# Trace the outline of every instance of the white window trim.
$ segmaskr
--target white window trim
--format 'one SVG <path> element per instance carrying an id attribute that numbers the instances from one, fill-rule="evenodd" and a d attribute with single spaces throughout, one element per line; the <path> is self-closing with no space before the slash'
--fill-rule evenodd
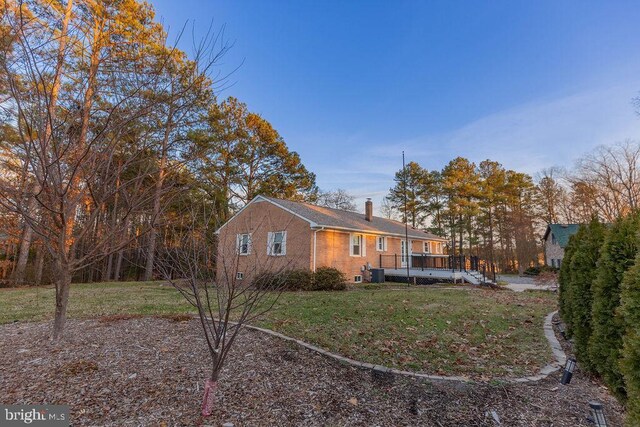
<path id="1" fill-rule="evenodd" d="M 411 263 L 411 259 L 413 255 L 412 246 L 413 248 L 413 243 L 414 241 L 410 239 L 407 244 L 405 239 L 401 239 L 400 248 L 400 259 L 403 264 L 403 267 L 406 266 L 406 263 Z M 402 248 L 403 242 L 405 242 L 405 248 L 406 254 L 403 253 Z M 403 255 L 405 258 L 407 259 L 403 259 Z"/>
<path id="2" fill-rule="evenodd" d="M 362 275 L 355 275 L 354 278 L 354 283 L 362 283 Z"/>
<path id="3" fill-rule="evenodd" d="M 377 236 L 376 239 L 376 251 L 379 252 L 386 252 L 387 250 L 387 237 L 383 236 Z M 379 246 L 380 240 L 381 238 L 382 240 L 382 249 L 380 249 L 380 244 Z"/>
<path id="4" fill-rule="evenodd" d="M 244 277 L 243 272 L 237 272 L 236 275 L 236 279 L 238 280 L 242 280 Z"/>
<path id="5" fill-rule="evenodd" d="M 252 250 L 252 234 L 250 233 L 238 233 L 236 239 L 236 252 L 241 256 L 246 256 L 251 254 Z M 242 236 L 244 236 L 245 235 L 249 236 L 248 237 L 247 248 L 247 252 L 245 253 L 241 252 L 242 240 Z"/>
<path id="6" fill-rule="evenodd" d="M 355 257 L 365 257 L 366 255 L 366 237 L 364 234 L 358 233 L 350 233 L 349 236 L 349 248 L 350 256 Z M 355 255 L 353 249 L 353 242 L 354 236 L 359 236 L 360 238 L 360 253 L 359 255 Z"/>
<path id="7" fill-rule="evenodd" d="M 431 242 L 427 241 L 425 242 L 423 242 L 423 249 L 424 253 L 429 254 L 431 254 Z"/>
<path id="8" fill-rule="evenodd" d="M 287 232 L 283 230 L 283 231 L 268 232 L 267 237 L 267 256 L 286 256 L 286 248 Z M 273 253 L 273 249 L 275 241 L 275 235 L 278 233 L 282 233 L 283 236 L 281 244 L 281 253 Z"/>

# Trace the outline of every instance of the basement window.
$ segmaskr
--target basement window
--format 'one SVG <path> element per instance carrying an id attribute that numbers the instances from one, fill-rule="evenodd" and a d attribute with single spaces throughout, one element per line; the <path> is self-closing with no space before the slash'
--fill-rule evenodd
<path id="1" fill-rule="evenodd" d="M 236 275 L 236 279 L 238 280 L 242 280 L 244 276 L 243 273 L 244 272 L 237 272 Z"/>
<path id="2" fill-rule="evenodd" d="M 355 275 L 354 278 L 354 283 L 362 283 L 362 275 Z"/>

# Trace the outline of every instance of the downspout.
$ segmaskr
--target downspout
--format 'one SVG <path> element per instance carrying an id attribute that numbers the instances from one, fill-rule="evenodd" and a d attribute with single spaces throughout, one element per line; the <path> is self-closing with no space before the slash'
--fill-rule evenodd
<path id="1" fill-rule="evenodd" d="M 317 233 L 318 231 L 322 231 L 326 228 L 324 226 L 322 227 L 314 230 L 313 245 L 313 271 L 315 274 L 316 270 L 316 257 L 317 237 Z"/>

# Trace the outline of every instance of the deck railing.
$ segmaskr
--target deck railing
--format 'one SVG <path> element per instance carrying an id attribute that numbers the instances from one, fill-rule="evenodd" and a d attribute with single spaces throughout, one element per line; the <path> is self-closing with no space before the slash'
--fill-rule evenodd
<path id="1" fill-rule="evenodd" d="M 496 266 L 476 256 L 470 256 L 458 255 L 454 256 L 446 255 L 416 254 L 412 254 L 407 257 L 400 254 L 379 254 L 379 268 L 394 269 L 402 269 L 407 267 L 407 261 L 410 269 L 418 269 L 422 270 L 429 269 L 471 272 L 478 272 L 483 274 L 483 277 L 496 279 Z"/>
<path id="2" fill-rule="evenodd" d="M 379 254 L 379 267 L 390 269 L 402 269 L 407 267 L 407 261 L 410 269 L 418 269 L 422 270 L 429 269 L 467 271 L 467 263 L 464 256 L 457 256 L 453 257 L 446 255 L 412 254 L 408 256 L 403 256 L 400 254 L 386 254 L 388 255 Z"/>

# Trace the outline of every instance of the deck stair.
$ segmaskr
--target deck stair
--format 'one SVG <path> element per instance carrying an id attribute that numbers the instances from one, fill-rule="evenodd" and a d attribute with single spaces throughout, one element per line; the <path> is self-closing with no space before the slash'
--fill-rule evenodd
<path id="1" fill-rule="evenodd" d="M 482 272 L 473 270 L 470 270 L 464 273 L 465 280 L 466 279 L 471 283 L 477 285 L 492 284 L 496 284 L 490 278 L 486 276 L 484 278 Z"/>

